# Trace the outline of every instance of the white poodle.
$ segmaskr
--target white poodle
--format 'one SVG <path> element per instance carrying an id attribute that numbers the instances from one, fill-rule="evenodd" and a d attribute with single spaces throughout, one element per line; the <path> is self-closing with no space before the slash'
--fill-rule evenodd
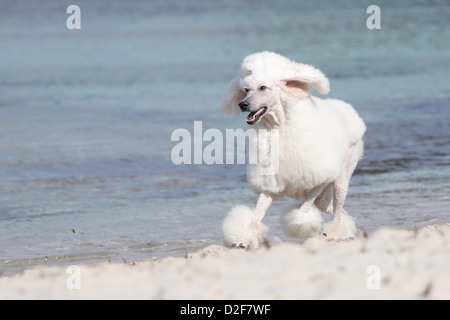
<path id="1" fill-rule="evenodd" d="M 277 159 L 276 170 L 268 174 L 267 166 L 274 165 L 266 162 L 248 165 L 247 178 L 251 187 L 259 196 L 255 209 L 240 205 L 234 207 L 223 222 L 223 230 L 227 245 L 251 249 L 256 249 L 263 241 L 269 229 L 261 222 L 272 201 L 286 196 L 303 200 L 299 204 L 286 209 L 282 217 L 283 230 L 288 236 L 300 238 L 313 236 L 319 232 L 322 220 L 321 211 L 333 214 L 333 220 L 324 226 L 323 231 L 330 238 L 348 238 L 353 236 L 356 230 L 354 221 L 343 208 L 351 176 L 364 151 L 362 138 L 366 129 L 365 125 L 352 106 L 342 101 L 333 99 L 320 99 L 310 95 L 309 85 L 322 94 L 327 94 L 330 89 L 328 80 L 322 72 L 309 65 L 297 63 L 273 52 L 260 52 L 246 57 L 242 63 L 238 77 L 231 81 L 221 103 L 221 108 L 225 113 L 239 115 L 240 111 L 248 112 L 247 121 L 258 134 L 277 131 L 279 139 L 257 139 L 258 147 L 268 153 L 276 151 Z"/>

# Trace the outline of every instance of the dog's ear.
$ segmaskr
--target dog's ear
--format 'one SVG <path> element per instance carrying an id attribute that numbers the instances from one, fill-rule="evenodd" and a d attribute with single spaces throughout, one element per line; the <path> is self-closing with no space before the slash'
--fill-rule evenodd
<path id="1" fill-rule="evenodd" d="M 287 87 L 295 87 L 307 91 L 308 87 L 306 86 L 310 85 L 316 89 L 320 93 L 325 95 L 329 93 L 330 89 L 330 85 L 328 80 L 324 74 L 319 70 L 309 65 L 305 64 L 297 63 L 293 62 L 292 68 L 290 68 L 289 73 L 290 74 L 284 81 Z"/>
<path id="2" fill-rule="evenodd" d="M 240 77 L 235 77 L 229 84 L 227 89 L 224 93 L 222 97 L 221 106 L 221 110 L 227 114 L 232 114 L 236 116 L 240 115 L 240 109 L 238 105 L 240 101 L 241 101 L 245 98 L 246 94 L 239 86 Z"/>

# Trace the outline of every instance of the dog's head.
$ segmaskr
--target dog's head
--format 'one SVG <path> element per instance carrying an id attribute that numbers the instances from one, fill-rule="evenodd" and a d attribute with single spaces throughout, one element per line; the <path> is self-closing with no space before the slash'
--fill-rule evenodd
<path id="1" fill-rule="evenodd" d="M 249 112 L 247 119 L 247 123 L 251 125 L 255 124 L 264 118 L 275 118 L 270 120 L 276 124 L 281 122 L 280 117 L 284 119 L 283 98 L 287 96 L 306 97 L 309 95 L 309 86 L 314 87 L 319 93 L 326 94 L 329 92 L 329 81 L 321 71 L 309 65 L 297 63 L 273 52 L 260 52 L 248 56 L 244 59 L 240 69 L 239 76 L 232 80 L 222 99 L 221 110 L 229 114 L 239 115 L 240 112 Z"/>

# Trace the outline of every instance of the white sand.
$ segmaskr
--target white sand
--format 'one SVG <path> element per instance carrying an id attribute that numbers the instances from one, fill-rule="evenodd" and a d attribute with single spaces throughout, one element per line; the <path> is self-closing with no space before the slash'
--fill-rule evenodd
<path id="1" fill-rule="evenodd" d="M 210 246 L 186 258 L 167 258 L 157 262 L 143 262 L 133 265 L 104 263 L 96 266 L 79 266 L 78 273 L 69 274 L 66 267 L 32 269 L 17 276 L 0 278 L 0 299 L 335 299 L 450 299 L 450 223 L 442 226 L 429 227 L 414 231 L 383 229 L 375 232 L 368 237 L 342 242 L 328 241 L 320 237 L 310 239 L 305 244 L 285 243 L 251 252 L 215 246 Z M 81 289 L 68 289 L 73 286 L 79 284 Z"/>

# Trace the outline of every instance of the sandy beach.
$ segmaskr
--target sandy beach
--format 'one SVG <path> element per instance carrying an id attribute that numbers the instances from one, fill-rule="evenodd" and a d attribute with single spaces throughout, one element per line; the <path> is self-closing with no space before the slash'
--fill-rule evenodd
<path id="1" fill-rule="evenodd" d="M 253 252 L 219 246 L 210 246 L 181 258 L 168 257 L 162 260 L 125 264 L 104 263 L 100 265 L 63 267 L 44 267 L 28 270 L 16 276 L 0 278 L 0 299 L 450 299 L 450 223 L 416 230 L 380 229 L 369 235 L 361 235 L 355 239 L 347 241 L 332 241 L 323 236 L 312 238 L 303 243 L 285 243 L 270 245 Z"/>
<path id="2" fill-rule="evenodd" d="M 381 29 L 370 29 L 369 3 L 353 0 L 338 4 L 334 1 L 239 1 L 170 0 L 158 1 L 82 0 L 71 3 L 59 0 L 29 1 L 0 1 L 0 224 L 0 299 L 282 299 L 383 298 L 439 299 L 450 298 L 448 233 L 450 218 L 450 153 L 449 149 L 450 55 L 448 16 L 450 1 L 386 0 L 376 2 L 381 10 Z M 261 51 L 272 51 L 321 70 L 330 82 L 330 93 L 325 96 L 312 88 L 311 95 L 326 99 L 337 99 L 350 103 L 365 122 L 364 154 L 351 180 L 344 208 L 369 235 L 346 242 L 327 241 L 323 236 L 305 241 L 288 241 L 280 222 L 284 208 L 299 202 L 292 198 L 274 202 L 265 216 L 270 247 L 251 252 L 224 248 L 221 222 L 234 205 L 255 206 L 258 197 L 247 180 L 240 138 L 231 136 L 247 126 L 246 115 L 230 117 L 220 111 L 221 100 L 231 80 L 237 76 L 244 56 Z M 73 22 L 68 5 L 78 5 L 81 11 L 81 29 L 69 29 L 66 22 Z M 417 232 L 409 230 L 436 225 Z"/>

